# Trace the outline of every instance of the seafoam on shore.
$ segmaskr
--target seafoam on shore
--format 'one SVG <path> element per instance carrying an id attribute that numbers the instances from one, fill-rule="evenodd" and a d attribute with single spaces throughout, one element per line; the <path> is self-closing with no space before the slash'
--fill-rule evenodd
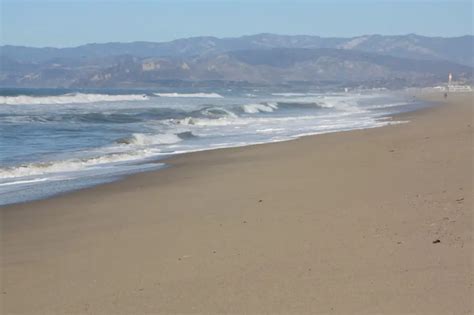
<path id="1" fill-rule="evenodd" d="M 170 92 L 120 93 L 116 91 L 99 93 L 74 92 L 48 95 L 43 91 L 30 91 L 28 95 L 16 93 L 0 96 L 0 124 L 3 149 L 0 158 L 0 205 L 39 198 L 66 191 L 113 180 L 127 174 L 162 167 L 164 163 L 155 163 L 160 159 L 176 154 L 212 149 L 290 140 L 307 135 L 348 130 L 379 127 L 394 122 L 387 119 L 387 115 L 416 109 L 424 105 L 400 93 L 379 93 L 262 92 L 226 91 L 213 92 Z"/>

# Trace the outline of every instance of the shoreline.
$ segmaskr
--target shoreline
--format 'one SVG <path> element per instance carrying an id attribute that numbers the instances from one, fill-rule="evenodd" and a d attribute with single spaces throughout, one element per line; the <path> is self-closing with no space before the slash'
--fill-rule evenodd
<path id="1" fill-rule="evenodd" d="M 145 313 L 410 313 L 472 313 L 472 195 L 472 94 L 453 94 L 445 101 L 438 95 L 429 98 L 446 104 L 396 116 L 413 119 L 412 123 L 375 128 L 306 136 L 290 141 L 188 153 L 168 158 L 164 169 L 131 175 L 124 179 L 41 200 L 0 207 L 2 222 L 2 309 L 7 313 Z"/>
<path id="2" fill-rule="evenodd" d="M 4 204 L 0 204 L 0 209 L 19 205 L 23 205 L 40 201 L 53 199 L 84 191 L 94 190 L 101 186 L 106 186 L 127 180 L 132 177 L 146 173 L 153 173 L 160 172 L 165 169 L 173 166 L 173 160 L 182 156 L 191 156 L 194 154 L 219 150 L 239 149 L 249 147 L 282 143 L 290 141 L 296 141 L 308 137 L 320 136 L 330 134 L 334 134 L 382 128 L 398 124 L 410 123 L 410 121 L 403 121 L 397 122 L 397 119 L 406 119 L 403 117 L 411 117 L 410 115 L 422 112 L 441 105 L 440 100 L 431 100 L 425 96 L 433 94 L 435 92 L 427 93 L 417 91 L 412 97 L 426 104 L 420 105 L 415 109 L 395 114 L 387 114 L 379 117 L 380 120 L 388 120 L 391 122 L 385 126 L 364 128 L 357 128 L 348 130 L 332 131 L 298 136 L 294 138 L 270 142 L 264 142 L 227 147 L 209 148 L 184 153 L 172 154 L 168 157 L 152 159 L 149 161 L 143 161 L 136 164 L 164 164 L 150 170 L 144 170 L 123 175 L 119 175 L 115 178 L 111 178 L 108 180 L 100 181 L 95 184 L 88 185 L 74 189 L 68 190 L 38 198 Z"/>

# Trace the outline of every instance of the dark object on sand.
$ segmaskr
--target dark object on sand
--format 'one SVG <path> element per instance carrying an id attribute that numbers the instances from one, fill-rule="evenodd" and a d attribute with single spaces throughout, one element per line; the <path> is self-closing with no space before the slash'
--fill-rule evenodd
<path id="1" fill-rule="evenodd" d="M 446 91 L 444 94 L 444 98 L 447 99 L 448 95 L 448 94 Z"/>
<path id="2" fill-rule="evenodd" d="M 438 239 L 437 238 L 434 242 L 433 240 L 433 244 L 436 244 L 442 242 Z"/>

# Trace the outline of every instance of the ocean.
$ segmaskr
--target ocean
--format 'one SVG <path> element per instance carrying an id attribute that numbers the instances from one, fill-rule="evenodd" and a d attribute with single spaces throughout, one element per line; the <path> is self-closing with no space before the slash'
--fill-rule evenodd
<path id="1" fill-rule="evenodd" d="M 166 157 L 189 152 L 289 140 L 308 135 L 350 130 L 379 127 L 399 122 L 390 120 L 391 115 L 414 110 L 427 105 L 402 92 L 372 91 L 340 92 L 313 92 L 249 89 L 226 89 L 213 91 L 193 90 L 122 90 L 12 89 L 2 88 L 0 92 L 0 205 L 10 204 L 44 198 L 57 194 L 119 179 L 129 174 L 166 167 Z"/>

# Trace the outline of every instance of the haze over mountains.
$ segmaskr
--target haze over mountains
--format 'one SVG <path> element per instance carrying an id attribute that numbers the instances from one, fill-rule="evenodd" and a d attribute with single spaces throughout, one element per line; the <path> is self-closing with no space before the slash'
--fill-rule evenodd
<path id="1" fill-rule="evenodd" d="M 1 64 L 0 75 L 0 85 L 11 87 L 139 87 L 200 85 L 204 86 L 237 85 L 336 85 L 382 87 L 424 86 L 444 82 L 451 71 L 456 79 L 471 82 L 474 63 L 473 43 L 474 39 L 471 35 L 453 38 L 427 37 L 410 34 L 398 36 L 369 35 L 351 38 L 324 38 L 317 36 L 295 36 L 268 34 L 259 34 L 234 38 L 198 37 L 159 43 L 146 42 L 90 44 L 71 48 L 37 48 L 5 45 L 0 47 Z"/>

